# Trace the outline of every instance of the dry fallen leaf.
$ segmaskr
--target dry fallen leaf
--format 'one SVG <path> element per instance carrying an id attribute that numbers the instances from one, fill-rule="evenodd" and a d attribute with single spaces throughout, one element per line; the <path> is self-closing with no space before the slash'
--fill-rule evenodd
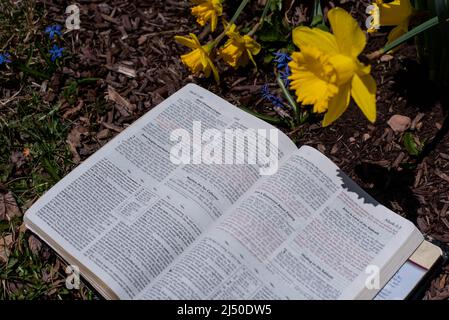
<path id="1" fill-rule="evenodd" d="M 107 139 L 110 135 L 110 130 L 108 129 L 104 129 L 102 130 L 96 134 L 96 138 L 100 140 Z"/>
<path id="2" fill-rule="evenodd" d="M 81 160 L 81 158 L 77 150 L 81 145 L 81 135 L 87 133 L 88 131 L 87 129 L 81 126 L 77 126 L 72 129 L 68 135 L 67 140 L 68 145 L 69 143 L 70 150 L 72 154 L 74 163 L 78 164 Z"/>
<path id="3" fill-rule="evenodd" d="M 11 245 L 13 242 L 13 238 L 11 234 L 10 234 L 3 237 L 0 237 L 0 263 L 6 263 L 10 254 L 10 251 Z"/>
<path id="4" fill-rule="evenodd" d="M 75 107 L 71 108 L 64 113 L 62 117 L 64 118 L 62 119 L 67 119 L 79 112 L 83 107 L 84 106 L 84 102 L 82 99 Z"/>
<path id="5" fill-rule="evenodd" d="M 9 221 L 13 218 L 21 215 L 21 212 L 13 196 L 12 192 L 7 192 L 6 194 L 0 193 L 0 221 L 4 220 L 8 220 Z"/>
<path id="6" fill-rule="evenodd" d="M 30 236 L 28 239 L 28 244 L 31 251 L 34 255 L 38 255 L 42 248 L 42 244 L 40 240 L 35 237 L 34 235 L 30 235 Z"/>
<path id="7" fill-rule="evenodd" d="M 388 124 L 394 132 L 403 132 L 409 129 L 411 125 L 412 121 L 409 117 L 401 115 L 394 115 L 389 119 Z"/>
<path id="8" fill-rule="evenodd" d="M 18 151 L 15 151 L 11 153 L 10 160 L 11 164 L 15 165 L 18 169 L 19 168 L 26 162 L 26 160 L 22 152 Z"/>

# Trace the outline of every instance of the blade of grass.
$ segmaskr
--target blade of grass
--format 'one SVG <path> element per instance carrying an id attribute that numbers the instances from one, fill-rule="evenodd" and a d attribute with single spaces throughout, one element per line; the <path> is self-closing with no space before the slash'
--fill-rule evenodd
<path id="1" fill-rule="evenodd" d="M 50 78 L 50 76 L 41 72 L 31 68 L 23 64 L 18 63 L 17 66 L 20 70 L 27 74 L 32 76 L 36 78 L 45 80 Z"/>

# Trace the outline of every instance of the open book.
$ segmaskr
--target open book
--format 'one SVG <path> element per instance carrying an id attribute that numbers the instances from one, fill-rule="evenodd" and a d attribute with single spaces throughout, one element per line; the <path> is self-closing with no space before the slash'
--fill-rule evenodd
<path id="1" fill-rule="evenodd" d="M 274 130 L 272 126 L 241 110 L 199 86 L 189 84 L 149 112 L 74 170 L 34 204 L 25 215 L 26 226 L 49 244 L 69 263 L 78 267 L 82 275 L 106 298 L 115 299 L 373 299 L 423 242 L 423 237 L 413 224 L 379 204 L 355 184 L 331 161 L 313 148 L 305 146 L 298 149 L 287 136 L 279 132 L 277 144 L 265 137 L 271 151 L 276 147 L 278 169 L 272 174 L 261 175 L 261 169 L 267 163 L 245 164 L 178 164 L 173 154 L 172 132 L 180 128 L 192 133 L 192 123 L 200 120 L 204 129 L 211 128 L 223 132 L 229 128 Z M 241 159 L 234 148 L 225 151 Z M 200 140 L 195 145 L 206 145 L 208 141 Z"/>

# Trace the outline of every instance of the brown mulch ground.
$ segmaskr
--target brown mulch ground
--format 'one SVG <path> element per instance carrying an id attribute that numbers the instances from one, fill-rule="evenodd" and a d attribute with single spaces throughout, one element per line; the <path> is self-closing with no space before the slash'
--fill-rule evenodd
<path id="1" fill-rule="evenodd" d="M 200 31 L 189 13 L 187 2 L 170 0 L 135 1 L 117 0 L 107 1 L 81 0 L 82 30 L 65 35 L 72 43 L 71 51 L 75 54 L 74 62 L 52 79 L 46 98 L 50 102 L 61 89 L 67 76 L 103 78 L 98 88 L 82 89 L 78 102 L 73 106 L 66 104 L 62 110 L 68 119 L 75 121 L 69 138 L 76 163 L 89 156 L 127 126 L 187 83 L 195 82 L 237 105 L 244 105 L 260 112 L 274 114 L 269 105 L 262 101 L 258 92 L 264 84 L 269 83 L 275 89 L 275 79 L 269 69 L 232 71 L 222 70 L 223 81 L 219 87 L 206 80 L 193 78 L 181 64 L 178 57 L 185 50 L 173 42 L 173 35 Z M 373 67 L 373 72 L 378 84 L 378 119 L 374 126 L 368 123 L 355 105 L 333 126 L 323 129 L 318 123 L 306 124 L 292 131 L 283 128 L 299 145 L 306 144 L 317 148 L 328 156 L 378 200 L 396 212 L 414 221 L 424 234 L 449 245 L 449 135 L 445 136 L 423 159 L 416 160 L 410 157 L 404 147 L 401 134 L 395 134 L 386 122 L 392 115 L 399 114 L 413 118 L 413 133 L 421 141 L 431 141 L 443 124 L 444 115 L 442 105 L 437 99 L 433 87 L 425 82 L 420 66 L 416 63 L 416 54 L 412 46 L 406 46 L 396 52 L 391 60 L 376 63 Z M 449 267 L 434 279 L 425 299 L 449 299 Z M 40 1 L 46 4 L 54 21 L 63 23 L 62 18 L 66 2 L 56 1 Z M 362 17 L 364 5 L 351 2 L 346 5 Z M 88 107 L 107 96 L 109 100 L 100 110 Z M 377 37 L 371 42 L 371 49 L 378 48 L 385 38 Z M 405 169 L 403 163 L 418 163 L 417 169 Z M 208 34 L 202 34 L 202 39 L 207 39 Z"/>

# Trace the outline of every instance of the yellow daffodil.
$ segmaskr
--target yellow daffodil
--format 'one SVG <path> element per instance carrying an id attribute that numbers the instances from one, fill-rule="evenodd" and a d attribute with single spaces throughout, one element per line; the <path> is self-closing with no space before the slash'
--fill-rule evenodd
<path id="1" fill-rule="evenodd" d="M 339 118 L 345 111 L 349 104 L 351 96 L 367 118 L 373 123 L 376 118 L 376 82 L 370 74 L 370 66 L 363 65 L 358 59 L 366 44 L 366 38 L 356 21 L 344 9 L 335 8 L 329 11 L 328 16 L 334 34 L 316 28 L 298 27 L 293 31 L 293 41 L 300 48 L 300 52 L 294 52 L 289 66 L 292 73 L 290 77 L 292 90 L 296 92 L 298 102 L 314 106 L 314 112 L 326 112 L 322 126 L 327 126 Z"/>
<path id="2" fill-rule="evenodd" d="M 193 14 L 197 19 L 198 24 L 203 26 L 210 21 L 211 25 L 211 32 L 215 31 L 218 21 L 218 17 L 222 15 L 223 11 L 222 4 L 222 0 L 192 0 L 193 3 L 197 5 L 191 9 L 192 16 Z"/>
<path id="3" fill-rule="evenodd" d="M 248 64 L 250 59 L 256 67 L 256 65 L 253 56 L 257 55 L 261 50 L 261 46 L 253 39 L 248 35 L 241 35 L 236 28 L 236 25 L 233 24 L 226 33 L 229 38 L 222 48 L 219 51 L 219 55 L 226 63 L 235 68 L 237 68 L 240 66 L 244 66 Z"/>
<path id="4" fill-rule="evenodd" d="M 379 26 L 396 26 L 390 33 L 388 37 L 388 43 L 390 43 L 404 34 L 409 31 L 408 30 L 410 19 L 413 13 L 413 8 L 409 0 L 396 0 L 389 2 L 385 2 L 382 0 L 378 0 L 372 5 L 377 9 L 374 9 L 376 16 L 377 14 Z M 374 31 L 375 26 L 368 31 Z"/>
<path id="5" fill-rule="evenodd" d="M 203 46 L 198 39 L 195 34 L 190 33 L 190 38 L 181 36 L 175 36 L 175 40 L 179 43 L 188 47 L 192 49 L 191 52 L 181 56 L 182 61 L 194 74 L 198 73 L 203 72 L 206 77 L 209 77 L 212 72 L 217 83 L 219 82 L 219 78 L 218 71 L 212 61 L 210 57 L 213 47 L 214 46 L 210 43 Z"/>

